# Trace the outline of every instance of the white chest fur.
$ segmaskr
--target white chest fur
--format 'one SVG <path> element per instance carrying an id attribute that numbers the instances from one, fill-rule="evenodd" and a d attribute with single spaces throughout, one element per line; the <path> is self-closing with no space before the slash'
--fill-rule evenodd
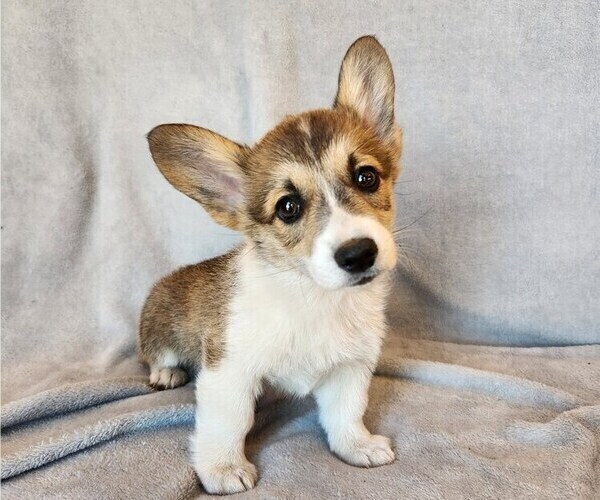
<path id="1" fill-rule="evenodd" d="M 340 363 L 358 360 L 374 368 L 385 331 L 385 301 L 387 293 L 387 278 L 383 276 L 366 285 L 334 291 L 321 289 L 309 279 L 294 271 L 282 272 L 266 269 L 251 253 L 240 256 L 240 273 L 234 296 L 231 303 L 226 342 L 227 361 L 243 366 L 285 390 L 300 395 L 306 395 L 326 372 Z"/>

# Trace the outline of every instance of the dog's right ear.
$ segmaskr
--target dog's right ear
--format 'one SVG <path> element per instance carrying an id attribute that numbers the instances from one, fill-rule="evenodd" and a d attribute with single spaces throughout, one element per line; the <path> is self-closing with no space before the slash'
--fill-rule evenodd
<path id="1" fill-rule="evenodd" d="M 156 127 L 147 135 L 152 156 L 163 176 L 177 189 L 191 198 L 199 202 L 218 223 L 235 230 L 241 230 L 241 215 L 244 199 L 243 189 L 244 175 L 241 165 L 247 149 L 207 129 L 185 124 L 168 124 Z"/>

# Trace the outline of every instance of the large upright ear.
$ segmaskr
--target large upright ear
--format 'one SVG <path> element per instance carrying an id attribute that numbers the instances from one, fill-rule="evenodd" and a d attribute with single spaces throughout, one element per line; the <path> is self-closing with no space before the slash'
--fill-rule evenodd
<path id="1" fill-rule="evenodd" d="M 240 213 L 244 202 L 243 186 L 244 174 L 241 166 L 245 153 L 245 148 L 209 130 L 191 125 L 177 124 L 170 124 L 157 126 L 147 135 L 152 156 L 163 176 L 177 189 L 191 198 L 199 202 L 218 223 L 238 231 L 241 227 Z"/>
<path id="2" fill-rule="evenodd" d="M 348 50 L 342 62 L 339 77 L 338 90 L 335 101 L 334 107 L 346 106 L 353 109 L 370 124 L 374 127 L 381 139 L 387 142 L 396 142 L 396 127 L 394 123 L 394 77 L 392 67 L 386 51 L 374 36 L 364 36 L 355 41 Z"/>

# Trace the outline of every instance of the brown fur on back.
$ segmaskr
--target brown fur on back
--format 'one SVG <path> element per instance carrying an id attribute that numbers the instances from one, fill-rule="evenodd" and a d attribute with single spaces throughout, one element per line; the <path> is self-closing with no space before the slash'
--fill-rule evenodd
<path id="1" fill-rule="evenodd" d="M 215 366 L 225 353 L 224 333 L 230 294 L 235 280 L 235 257 L 239 251 L 235 250 L 226 254 L 197 264 L 184 267 L 159 281 L 153 288 L 146 301 L 142 312 L 139 333 L 139 350 L 141 358 L 151 365 L 159 361 L 162 354 L 168 350 L 175 352 L 182 365 L 196 369 L 200 366 Z"/>

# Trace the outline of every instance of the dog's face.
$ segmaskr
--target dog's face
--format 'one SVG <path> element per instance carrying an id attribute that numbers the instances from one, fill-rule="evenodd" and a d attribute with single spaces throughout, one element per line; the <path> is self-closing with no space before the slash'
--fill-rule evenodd
<path id="1" fill-rule="evenodd" d="M 390 62 L 382 46 L 373 37 L 363 37 L 350 47 L 342 64 L 336 101 L 332 109 L 314 111 L 287 118 L 252 148 L 241 146 L 208 130 L 188 125 L 161 125 L 149 133 L 151 152 L 162 173 L 179 190 L 201 203 L 217 222 L 245 233 L 263 258 L 279 269 L 294 269 L 310 277 L 321 287 L 333 289 L 367 283 L 380 273 L 392 269 L 396 262 L 396 251 L 391 229 L 394 220 L 393 185 L 398 175 L 398 164 L 401 148 L 401 134 L 394 121 L 394 81 Z"/>

